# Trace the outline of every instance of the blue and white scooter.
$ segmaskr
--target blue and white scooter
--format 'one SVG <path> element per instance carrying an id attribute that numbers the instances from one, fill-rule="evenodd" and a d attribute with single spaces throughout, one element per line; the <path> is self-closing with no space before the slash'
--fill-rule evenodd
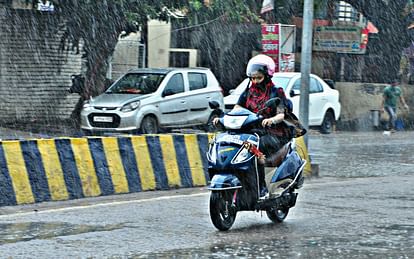
<path id="1" fill-rule="evenodd" d="M 269 190 L 269 197 L 265 199 L 259 199 L 259 189 L 258 166 L 260 154 L 259 150 L 260 136 L 263 132 L 261 122 L 263 118 L 260 113 L 256 114 L 244 108 L 233 110 L 220 119 L 220 123 L 225 127 L 225 132 L 217 134 L 211 142 L 207 154 L 209 176 L 211 180 L 208 188 L 211 192 L 209 209 L 212 222 L 217 229 L 224 231 L 230 229 L 234 222 L 238 211 L 265 211 L 269 219 L 276 223 L 284 220 L 288 214 L 290 208 L 296 205 L 297 194 L 296 190 L 303 185 L 303 171 L 306 161 L 300 157 L 296 151 L 294 138 L 289 142 L 272 157 L 272 161 L 268 161 L 265 167 L 274 167 L 267 176 L 267 186 Z M 266 107 L 277 106 L 279 99 L 275 98 L 266 102 Z M 213 101 L 209 103 L 212 109 L 216 108 L 219 104 Z"/>

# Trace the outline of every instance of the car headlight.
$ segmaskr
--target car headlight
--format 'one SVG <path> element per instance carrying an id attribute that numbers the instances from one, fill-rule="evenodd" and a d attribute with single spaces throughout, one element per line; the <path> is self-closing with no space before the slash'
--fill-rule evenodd
<path id="1" fill-rule="evenodd" d="M 85 100 L 83 103 L 83 109 L 86 109 L 84 110 L 91 108 L 92 107 L 89 100 Z"/>
<path id="2" fill-rule="evenodd" d="M 140 101 L 135 101 L 131 102 L 123 106 L 121 109 L 122 112 L 129 112 L 134 110 L 138 108 L 140 104 Z"/>

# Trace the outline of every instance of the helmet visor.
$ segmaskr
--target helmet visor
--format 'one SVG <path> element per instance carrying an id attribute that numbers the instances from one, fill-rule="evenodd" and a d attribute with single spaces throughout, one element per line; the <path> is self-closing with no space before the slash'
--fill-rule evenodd
<path id="1" fill-rule="evenodd" d="M 246 74 L 248 77 L 252 77 L 252 76 L 257 74 L 258 73 L 263 74 L 261 75 L 266 75 L 267 73 L 267 69 L 266 65 L 258 64 L 248 64 L 248 66 L 246 70 Z"/>

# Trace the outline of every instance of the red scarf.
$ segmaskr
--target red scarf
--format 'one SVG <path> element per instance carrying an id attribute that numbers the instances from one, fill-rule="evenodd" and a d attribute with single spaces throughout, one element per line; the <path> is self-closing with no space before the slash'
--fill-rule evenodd
<path id="1" fill-rule="evenodd" d="M 260 110 L 265 107 L 265 103 L 270 99 L 271 91 L 271 87 L 273 87 L 273 83 L 271 81 L 266 84 L 265 89 L 263 89 L 263 85 L 261 85 L 253 83 L 252 84 L 248 90 L 247 99 L 245 104 L 246 108 L 255 113 L 256 113 Z M 265 111 L 265 114 L 269 112 Z"/>

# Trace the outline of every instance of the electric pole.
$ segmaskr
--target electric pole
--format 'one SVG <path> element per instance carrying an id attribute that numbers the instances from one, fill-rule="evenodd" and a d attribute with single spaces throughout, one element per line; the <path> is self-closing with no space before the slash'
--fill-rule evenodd
<path id="1" fill-rule="evenodd" d="M 309 91 L 310 79 L 312 56 L 312 52 L 313 16 L 314 8 L 313 4 L 313 0 L 304 0 L 303 15 L 302 39 L 301 68 L 301 82 L 300 93 L 299 116 L 301 121 L 306 130 L 309 130 Z M 306 146 L 308 146 L 308 133 L 304 137 Z"/>

